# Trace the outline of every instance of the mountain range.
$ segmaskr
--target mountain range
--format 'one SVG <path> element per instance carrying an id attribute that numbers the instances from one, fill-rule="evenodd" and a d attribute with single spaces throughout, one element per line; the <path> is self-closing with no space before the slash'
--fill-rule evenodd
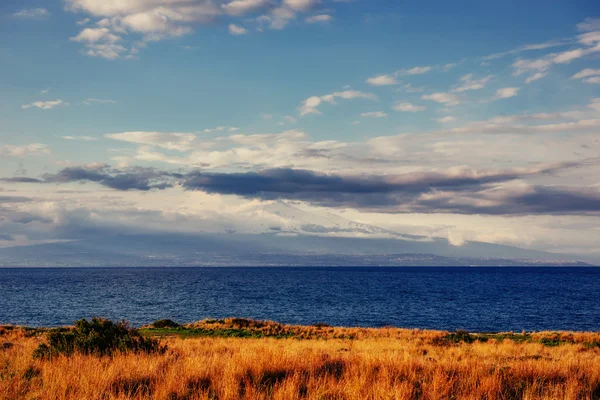
<path id="1" fill-rule="evenodd" d="M 570 256 L 489 243 L 467 241 L 459 246 L 451 244 L 448 239 L 411 235 L 349 220 L 330 212 L 320 214 L 309 212 L 282 201 L 250 206 L 238 212 L 223 231 L 186 233 L 174 232 L 170 234 L 149 232 L 114 234 L 98 233 L 66 241 L 0 249 L 0 266 L 179 266 L 202 265 L 362 265 L 584 265 L 580 261 Z"/>

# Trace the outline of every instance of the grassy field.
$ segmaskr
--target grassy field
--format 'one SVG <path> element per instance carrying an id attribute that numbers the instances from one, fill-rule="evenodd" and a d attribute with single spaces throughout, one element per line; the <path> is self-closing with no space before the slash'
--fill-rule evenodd
<path id="1" fill-rule="evenodd" d="M 120 353 L 103 357 L 81 354 L 36 360 L 32 355 L 37 347 L 46 341 L 45 330 L 0 326 L 0 399 L 223 399 L 566 399 L 600 399 L 600 333 L 581 333 L 561 332 L 486 334 L 397 329 L 334 328 L 323 325 L 303 327 L 238 319 L 204 321 L 184 326 L 165 323 L 142 328 L 140 332 L 145 336 L 159 337 L 168 350 L 160 354 Z"/>

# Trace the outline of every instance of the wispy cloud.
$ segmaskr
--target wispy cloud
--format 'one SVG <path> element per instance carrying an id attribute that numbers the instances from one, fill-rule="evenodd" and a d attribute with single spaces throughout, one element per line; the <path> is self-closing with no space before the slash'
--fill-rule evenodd
<path id="1" fill-rule="evenodd" d="M 325 23 L 329 22 L 333 20 L 333 16 L 326 14 L 317 14 L 319 15 L 315 15 L 305 18 L 305 22 L 310 24 L 321 23 Z"/>
<path id="2" fill-rule="evenodd" d="M 33 107 L 45 110 L 48 110 L 56 107 L 62 105 L 68 105 L 68 103 L 66 103 L 59 99 L 55 99 L 57 100 L 47 101 L 39 101 L 28 104 L 27 104 L 20 106 L 24 109 L 32 108 Z"/>
<path id="3" fill-rule="evenodd" d="M 108 138 L 126 142 L 148 145 L 160 147 L 170 150 L 183 151 L 188 151 L 194 149 L 197 139 L 196 135 L 189 133 L 175 133 L 153 132 L 133 131 L 135 132 L 128 132 L 109 134 L 104 135 Z"/>
<path id="4" fill-rule="evenodd" d="M 0 144 L 0 155 L 5 156 L 18 157 L 44 154 L 48 154 L 50 151 L 46 145 L 38 143 L 31 143 L 33 144 L 22 145 L 20 146 L 16 145 Z"/>
<path id="5" fill-rule="evenodd" d="M 587 68 L 572 76 L 572 79 L 581 79 L 585 82 L 589 83 L 598 84 L 600 83 L 600 69 L 595 69 Z"/>
<path id="6" fill-rule="evenodd" d="M 440 123 L 451 123 L 456 121 L 456 117 L 452 116 L 444 116 L 446 117 L 437 118 L 436 121 Z"/>
<path id="7" fill-rule="evenodd" d="M 432 66 L 417 66 L 409 69 L 405 69 L 397 71 L 397 74 L 404 75 L 417 75 L 424 74 L 432 70 Z"/>
<path id="8" fill-rule="evenodd" d="M 377 111 L 375 112 L 367 112 L 361 113 L 362 118 L 363 117 L 382 118 L 387 116 L 387 113 L 381 111 Z"/>
<path id="9" fill-rule="evenodd" d="M 584 46 L 570 50 L 568 50 L 558 53 L 552 53 L 536 59 L 519 59 L 512 64 L 514 70 L 513 75 L 516 76 L 526 73 L 533 73 L 529 80 L 532 81 L 533 76 L 542 73 L 546 73 L 553 65 L 562 64 L 566 64 L 589 55 L 600 52 L 600 32 L 589 32 L 582 34 L 577 37 L 577 44 Z"/>
<path id="10" fill-rule="evenodd" d="M 429 100 L 449 106 L 459 105 L 460 99 L 455 95 L 450 93 L 444 92 L 440 92 L 427 95 L 423 95 L 421 98 L 425 100 Z"/>
<path id="11" fill-rule="evenodd" d="M 393 109 L 397 111 L 404 112 L 415 112 L 422 111 L 426 109 L 426 107 L 422 106 L 418 106 L 408 102 L 399 102 L 393 106 Z"/>
<path id="12" fill-rule="evenodd" d="M 336 104 L 336 99 L 342 99 L 346 100 L 351 99 L 363 99 L 376 100 L 377 96 L 372 93 L 368 93 L 352 90 L 347 90 L 340 92 L 336 92 L 322 96 L 312 96 L 303 101 L 299 108 L 300 115 L 303 116 L 310 114 L 322 114 L 317 108 L 323 103 Z"/>
<path id="13" fill-rule="evenodd" d="M 48 10 L 44 8 L 31 8 L 27 9 L 23 9 L 13 14 L 14 17 L 19 18 L 41 18 L 46 17 L 50 14 Z"/>
<path id="14" fill-rule="evenodd" d="M 493 75 L 489 75 L 479 79 L 473 79 L 473 75 L 474 74 L 470 73 L 465 75 L 460 79 L 461 83 L 452 90 L 454 92 L 458 92 L 458 93 L 467 91 L 483 89 L 488 82 L 495 76 Z"/>
<path id="15" fill-rule="evenodd" d="M 72 136 L 69 135 L 65 136 L 61 136 L 61 138 L 67 140 L 86 141 L 94 141 L 98 140 L 97 138 L 89 136 Z"/>
<path id="16" fill-rule="evenodd" d="M 505 87 L 507 88 L 502 88 L 497 90 L 495 94 L 491 99 L 491 101 L 492 101 L 514 97 L 518 95 L 519 89 L 518 87 Z"/>
<path id="17" fill-rule="evenodd" d="M 498 59 L 504 57 L 508 55 L 515 55 L 524 52 L 532 51 L 565 46 L 573 43 L 575 41 L 572 39 L 561 39 L 559 40 L 554 40 L 541 43 L 531 44 L 520 46 L 514 49 L 503 52 L 491 54 L 481 58 L 484 60 L 491 60 Z"/>
<path id="18" fill-rule="evenodd" d="M 537 72 L 535 73 L 527 78 L 526 77 L 525 83 L 528 84 L 535 81 L 540 79 L 546 76 L 547 74 L 547 72 Z"/>
<path id="19" fill-rule="evenodd" d="M 399 83 L 399 82 L 395 76 L 387 75 L 379 75 L 367 79 L 366 82 L 371 85 L 377 86 L 396 85 Z"/>
<path id="20" fill-rule="evenodd" d="M 248 30 L 243 27 L 239 25 L 233 24 L 229 24 L 228 29 L 229 33 L 233 35 L 244 35 L 248 34 Z"/>

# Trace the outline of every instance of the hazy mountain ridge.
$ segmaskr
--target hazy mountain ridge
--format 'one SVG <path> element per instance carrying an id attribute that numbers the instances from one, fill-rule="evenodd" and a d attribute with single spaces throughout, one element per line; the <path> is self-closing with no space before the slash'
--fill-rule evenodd
<path id="1" fill-rule="evenodd" d="M 240 210 L 234 219 L 254 227 L 251 232 L 226 228 L 222 232 L 182 233 L 133 233 L 116 235 L 105 232 L 98 232 L 70 241 L 0 249 L 0 266 L 102 266 L 253 265 L 485 265 L 581 265 L 573 257 L 509 246 L 478 242 L 466 242 L 460 246 L 453 245 L 447 239 L 408 235 L 371 225 L 352 221 L 332 213 L 321 215 L 305 211 L 281 201 Z"/>
<path id="2" fill-rule="evenodd" d="M 263 231 L 258 230 L 254 233 L 285 233 L 308 234 L 353 234 L 357 237 L 384 237 L 397 238 L 407 240 L 413 240 L 417 239 L 430 240 L 429 238 L 403 234 L 395 231 L 368 224 L 352 221 L 331 212 L 327 212 L 321 215 L 313 212 L 308 212 L 282 201 L 276 201 L 269 204 L 252 207 L 239 214 L 242 215 L 246 214 L 250 219 L 273 221 L 276 225 L 267 226 Z M 265 227 L 265 222 L 256 224 Z"/>

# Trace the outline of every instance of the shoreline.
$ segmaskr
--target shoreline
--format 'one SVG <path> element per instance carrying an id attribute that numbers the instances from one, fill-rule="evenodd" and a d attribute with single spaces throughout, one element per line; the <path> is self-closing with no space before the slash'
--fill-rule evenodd
<path id="1" fill-rule="evenodd" d="M 246 318 L 231 317 L 220 319 L 209 319 L 188 323 L 178 323 L 169 319 L 159 320 L 133 328 L 145 336 L 164 338 L 175 337 L 186 339 L 206 337 L 223 338 L 246 338 L 259 339 L 264 338 L 314 340 L 346 339 L 353 340 L 387 338 L 385 339 L 401 339 L 411 336 L 421 335 L 434 337 L 456 343 L 486 342 L 490 340 L 508 340 L 520 343 L 524 342 L 537 343 L 553 346 L 561 344 L 582 344 L 600 348 L 600 331 L 543 330 L 539 331 L 495 331 L 482 332 L 459 329 L 455 330 L 444 330 L 397 327 L 393 326 L 375 327 L 347 326 L 333 326 L 323 323 L 308 325 L 286 324 L 268 320 L 257 320 Z M 6 331 L 22 331 L 31 336 L 36 336 L 62 329 L 73 329 L 72 325 L 37 327 L 6 324 L 0 324 L 0 335 Z"/>

